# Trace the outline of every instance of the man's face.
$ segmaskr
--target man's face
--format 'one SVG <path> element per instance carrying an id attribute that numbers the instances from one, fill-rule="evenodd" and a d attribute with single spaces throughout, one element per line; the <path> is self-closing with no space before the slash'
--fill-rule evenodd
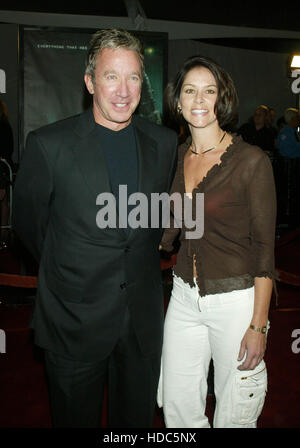
<path id="1" fill-rule="evenodd" d="M 98 56 L 96 61 L 95 76 L 94 82 L 89 75 L 85 75 L 84 79 L 88 90 L 93 96 L 93 109 L 96 123 L 116 131 L 125 127 L 130 123 L 132 115 L 137 107 L 139 103 L 141 95 L 142 77 L 141 66 L 139 58 L 135 51 L 124 49 L 115 49 L 105 48 Z"/>
<path id="2" fill-rule="evenodd" d="M 255 110 L 253 118 L 254 120 L 255 125 L 262 127 L 266 124 L 266 112 L 264 109 L 260 108 L 259 108 Z"/>

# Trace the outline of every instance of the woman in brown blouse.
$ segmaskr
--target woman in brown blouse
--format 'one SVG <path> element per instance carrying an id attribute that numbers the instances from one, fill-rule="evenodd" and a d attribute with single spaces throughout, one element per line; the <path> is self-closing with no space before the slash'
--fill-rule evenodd
<path id="1" fill-rule="evenodd" d="M 208 369 L 212 358 L 214 367 L 214 390 L 216 401 L 213 427 L 256 427 L 256 421 L 263 407 L 267 386 L 267 373 L 263 358 L 266 346 L 266 336 L 269 325 L 268 316 L 274 273 L 274 247 L 276 208 L 276 199 L 272 168 L 268 157 L 260 148 L 245 143 L 241 137 L 226 131 L 235 118 L 238 100 L 233 81 L 226 71 L 208 57 L 196 56 L 186 61 L 169 88 L 169 106 L 175 117 L 187 121 L 191 136 L 179 147 L 177 172 L 174 179 L 172 191 L 191 198 L 194 218 L 200 214 L 195 205 L 197 194 L 204 193 L 204 231 L 201 238 L 193 239 L 182 218 L 182 224 L 165 230 L 160 248 L 170 251 L 176 235 L 180 232 L 180 247 L 174 272 L 173 290 L 166 317 L 162 361 L 162 368 L 158 396 L 158 404 L 163 407 L 166 427 L 210 427 L 205 413 Z"/>

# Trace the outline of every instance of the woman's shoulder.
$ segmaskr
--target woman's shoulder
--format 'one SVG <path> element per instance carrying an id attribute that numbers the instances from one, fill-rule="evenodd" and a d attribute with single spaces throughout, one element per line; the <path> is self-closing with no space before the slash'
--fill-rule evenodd
<path id="1" fill-rule="evenodd" d="M 235 152 L 234 162 L 233 164 L 235 168 L 236 174 L 242 176 L 246 179 L 253 178 L 254 174 L 260 172 L 264 172 L 269 173 L 272 168 L 271 160 L 267 153 L 259 147 L 255 145 L 252 145 L 246 142 L 238 135 L 238 139 L 233 138 L 233 141 L 236 146 L 234 150 Z"/>
<path id="2" fill-rule="evenodd" d="M 262 158 L 268 158 L 268 156 L 259 146 L 253 145 L 243 140 L 242 136 L 233 133 L 232 138 L 232 146 L 234 146 L 234 152 L 240 156 L 240 159 L 249 162 L 254 161 L 252 162 L 258 161 Z"/>

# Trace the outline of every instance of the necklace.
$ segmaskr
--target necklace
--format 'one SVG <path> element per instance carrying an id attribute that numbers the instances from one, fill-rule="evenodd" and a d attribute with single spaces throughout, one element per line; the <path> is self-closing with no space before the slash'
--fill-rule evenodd
<path id="1" fill-rule="evenodd" d="M 197 152 L 192 149 L 192 145 L 190 145 L 189 149 L 192 153 L 196 155 L 203 154 L 207 153 L 207 152 L 211 151 L 216 148 L 216 146 L 218 146 L 223 140 L 226 134 L 226 131 L 225 131 L 217 145 L 214 147 L 208 149 L 202 152 Z"/>

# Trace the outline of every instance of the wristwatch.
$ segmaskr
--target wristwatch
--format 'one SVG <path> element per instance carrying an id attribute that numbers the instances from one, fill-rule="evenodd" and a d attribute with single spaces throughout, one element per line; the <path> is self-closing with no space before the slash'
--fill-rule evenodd
<path id="1" fill-rule="evenodd" d="M 262 327 L 258 327 L 251 324 L 250 324 L 249 328 L 255 331 L 260 332 L 264 334 L 267 332 L 267 328 L 266 326 Z"/>

